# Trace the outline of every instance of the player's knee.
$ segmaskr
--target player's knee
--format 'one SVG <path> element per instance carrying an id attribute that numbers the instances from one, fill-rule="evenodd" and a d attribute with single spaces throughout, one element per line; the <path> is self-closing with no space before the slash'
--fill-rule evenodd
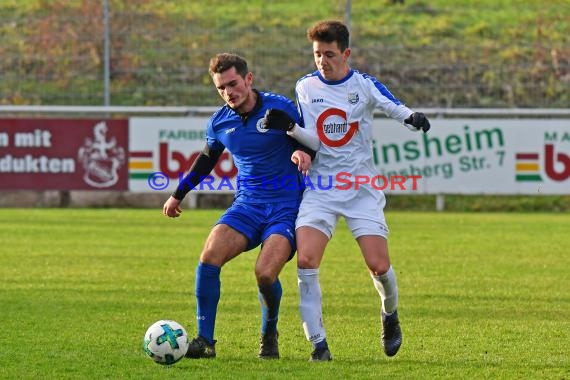
<path id="1" fill-rule="evenodd" d="M 226 261 L 222 255 L 214 250 L 208 249 L 204 249 L 201 254 L 200 257 L 200 262 L 206 264 L 218 266 L 220 267 L 224 265 Z"/>
<path id="2" fill-rule="evenodd" d="M 269 286 L 273 284 L 276 280 L 278 276 L 271 271 L 265 268 L 256 268 L 255 273 L 256 278 L 258 286 Z"/>
<path id="3" fill-rule="evenodd" d="M 319 267 L 319 260 L 316 258 L 304 255 L 298 253 L 297 262 L 297 264 L 298 268 L 305 269 L 315 269 Z"/>
<path id="4" fill-rule="evenodd" d="M 368 266 L 370 271 L 373 275 L 380 276 L 381 276 L 387 273 L 387 272 L 390 268 L 390 262 L 388 261 L 381 261 Z"/>

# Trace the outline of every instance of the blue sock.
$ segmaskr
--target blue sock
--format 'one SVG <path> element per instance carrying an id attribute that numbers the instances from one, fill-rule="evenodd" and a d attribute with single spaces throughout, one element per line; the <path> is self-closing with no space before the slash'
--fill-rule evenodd
<path id="1" fill-rule="evenodd" d="M 195 292 L 197 303 L 197 315 L 198 335 L 204 337 L 211 345 L 213 342 L 214 331 L 217 307 L 220 297 L 220 276 L 221 268 L 213 265 L 205 264 L 200 262 L 197 267 L 196 276 L 196 287 Z"/>
<path id="2" fill-rule="evenodd" d="M 279 313 L 280 302 L 282 295 L 282 287 L 278 278 L 272 285 L 266 286 L 258 286 L 258 297 L 260 301 L 262 317 L 261 328 L 261 334 L 265 336 L 266 332 L 271 334 L 277 332 L 277 325 Z"/>
<path id="3" fill-rule="evenodd" d="M 316 343 L 312 346 L 314 346 L 314 349 L 318 349 L 322 348 L 324 349 L 328 349 L 328 344 L 325 337 L 325 339 L 323 341 Z"/>

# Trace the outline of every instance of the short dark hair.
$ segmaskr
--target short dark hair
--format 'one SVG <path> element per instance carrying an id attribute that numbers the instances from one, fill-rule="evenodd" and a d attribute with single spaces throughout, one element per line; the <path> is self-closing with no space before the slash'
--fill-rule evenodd
<path id="1" fill-rule="evenodd" d="M 332 20 L 324 20 L 316 23 L 307 30 L 307 39 L 312 42 L 317 41 L 331 43 L 336 41 L 341 53 L 349 47 L 349 32 L 347 26 L 340 21 Z"/>
<path id="2" fill-rule="evenodd" d="M 249 72 L 247 63 L 245 59 L 240 56 L 236 54 L 230 53 L 221 53 L 211 58 L 209 65 L 209 72 L 211 76 L 217 73 L 221 73 L 226 71 L 233 67 L 235 67 L 237 73 L 244 78 L 247 74 Z"/>

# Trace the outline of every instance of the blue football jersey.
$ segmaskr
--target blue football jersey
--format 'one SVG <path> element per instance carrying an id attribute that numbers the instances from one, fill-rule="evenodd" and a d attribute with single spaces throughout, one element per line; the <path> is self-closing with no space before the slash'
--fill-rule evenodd
<path id="1" fill-rule="evenodd" d="M 238 174 L 236 199 L 246 202 L 265 203 L 295 200 L 300 199 L 302 194 L 303 178 L 297 167 L 291 160 L 291 155 L 297 147 L 295 140 L 288 136 L 285 131 L 265 129 L 261 128 L 261 120 L 264 116 L 267 109 L 279 109 L 285 111 L 298 124 L 302 127 L 302 122 L 294 103 L 284 96 L 268 92 L 259 91 L 256 106 L 245 117 L 240 115 L 226 104 L 209 119 L 206 134 L 206 138 L 209 148 L 220 152 L 227 148 L 232 155 Z"/>

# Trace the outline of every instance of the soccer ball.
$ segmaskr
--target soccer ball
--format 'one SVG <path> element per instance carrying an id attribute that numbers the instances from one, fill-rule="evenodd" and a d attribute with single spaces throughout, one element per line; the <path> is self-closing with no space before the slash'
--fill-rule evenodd
<path id="1" fill-rule="evenodd" d="M 187 332 L 179 323 L 171 320 L 159 320 L 150 326 L 147 330 L 144 337 L 143 348 L 147 355 L 158 364 L 167 365 L 171 365 L 183 358 L 187 351 L 189 344 Z"/>

